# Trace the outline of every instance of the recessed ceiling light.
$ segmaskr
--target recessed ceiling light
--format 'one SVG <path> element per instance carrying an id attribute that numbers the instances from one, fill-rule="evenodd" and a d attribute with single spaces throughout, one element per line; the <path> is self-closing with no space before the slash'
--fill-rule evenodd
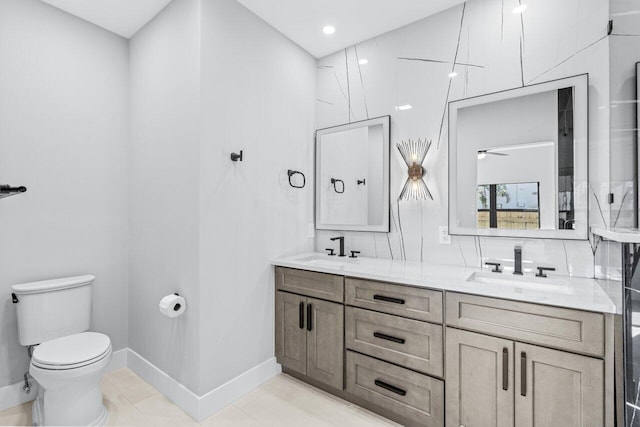
<path id="1" fill-rule="evenodd" d="M 335 33 L 336 29 L 334 26 L 328 25 L 322 28 L 324 29 L 322 30 L 325 35 L 331 35 Z"/>
<path id="2" fill-rule="evenodd" d="M 520 14 L 524 12 L 527 8 L 527 5 L 523 4 L 522 4 L 514 8 L 512 12 L 515 14 Z"/>
<path id="3" fill-rule="evenodd" d="M 448 74 L 449 79 L 450 78 L 453 78 L 457 76 L 459 74 L 456 72 L 452 72 Z"/>
<path id="4" fill-rule="evenodd" d="M 409 110 L 413 108 L 411 105 L 407 104 L 406 105 L 398 106 L 397 105 L 396 110 L 403 111 Z"/>
<path id="5" fill-rule="evenodd" d="M 358 61 L 360 65 L 364 65 L 368 64 L 368 60 L 364 58 L 362 59 L 361 59 Z"/>

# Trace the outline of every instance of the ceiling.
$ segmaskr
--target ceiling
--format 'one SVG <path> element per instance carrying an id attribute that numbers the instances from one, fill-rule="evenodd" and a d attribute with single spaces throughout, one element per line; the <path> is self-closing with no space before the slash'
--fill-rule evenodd
<path id="1" fill-rule="evenodd" d="M 41 0 L 44 2 L 56 7 L 126 38 L 130 38 L 168 4 L 173 0 Z"/>
<path id="2" fill-rule="evenodd" d="M 318 58 L 416 21 L 463 2 L 465 0 L 237 0 L 242 4 L 275 28 L 313 55 Z M 331 36 L 323 35 L 322 28 L 327 25 L 336 27 L 336 32 Z"/>
<path id="3" fill-rule="evenodd" d="M 237 0 L 272 26 L 313 55 L 318 58 L 416 21 L 460 3 L 465 0 L 256 0 Z M 49 4 L 127 38 L 132 36 L 168 4 L 172 0 L 41 0 Z M 322 33 L 322 28 L 329 24 L 336 28 L 335 34 L 328 36 Z"/>

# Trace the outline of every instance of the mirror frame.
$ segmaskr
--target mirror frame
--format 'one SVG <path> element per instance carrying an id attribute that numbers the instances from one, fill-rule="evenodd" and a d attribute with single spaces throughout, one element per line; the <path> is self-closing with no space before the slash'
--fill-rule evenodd
<path id="1" fill-rule="evenodd" d="M 588 240 L 589 226 L 589 175 L 588 171 L 589 157 L 589 88 L 588 73 L 507 90 L 449 102 L 449 144 L 448 163 L 449 167 L 448 204 L 448 218 L 449 234 L 454 235 L 552 239 L 581 240 Z M 457 225 L 457 204 L 455 198 L 458 186 L 457 169 L 458 146 L 457 141 L 457 115 L 459 109 L 561 89 L 568 87 L 574 87 L 574 124 L 578 123 L 582 125 L 574 127 L 574 200 L 576 200 L 576 228 L 571 230 L 553 229 L 538 229 L 534 230 L 512 229 L 484 229 L 468 227 Z"/>
<path id="2" fill-rule="evenodd" d="M 315 173 L 314 197 L 315 229 L 322 230 L 359 231 L 388 233 L 390 230 L 390 142 L 391 138 L 390 129 L 390 115 L 370 119 L 316 130 L 315 143 L 315 155 L 314 159 Z M 319 186 L 321 181 L 320 176 L 321 167 L 320 160 L 320 140 L 323 135 L 365 127 L 368 127 L 372 125 L 382 125 L 383 127 L 383 177 L 383 200 L 386 205 L 382 207 L 383 213 L 383 222 L 379 225 L 352 225 L 324 224 L 320 222 L 320 218 L 321 194 Z"/>
<path id="3" fill-rule="evenodd" d="M 637 172 L 640 168 L 640 149 L 636 148 L 636 156 L 635 173 L 636 179 L 634 183 L 634 192 L 635 196 L 634 201 L 634 209 L 636 213 L 636 217 L 634 219 L 634 227 L 637 228 L 640 223 L 640 199 L 638 195 L 638 190 L 640 187 L 640 174 Z M 636 101 L 635 105 L 636 111 L 636 120 L 635 124 L 636 132 L 636 147 L 640 147 L 640 123 L 640 62 L 635 63 L 636 81 Z"/>

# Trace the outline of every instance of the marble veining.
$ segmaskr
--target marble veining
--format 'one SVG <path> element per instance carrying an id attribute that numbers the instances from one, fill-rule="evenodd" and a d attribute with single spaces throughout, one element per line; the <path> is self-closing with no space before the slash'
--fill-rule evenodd
<path id="1" fill-rule="evenodd" d="M 521 0 L 471 0 L 395 31 L 381 35 L 319 60 L 316 117 L 317 129 L 392 113 L 392 144 L 405 139 L 429 138 L 434 140 L 436 149 L 425 161 L 425 181 L 434 196 L 434 201 L 396 201 L 406 177 L 404 162 L 396 152 L 391 156 L 391 232 L 385 236 L 375 233 L 341 233 L 350 247 L 369 257 L 480 267 L 486 260 L 510 258 L 514 244 L 523 245 L 525 257 L 555 267 L 563 274 L 580 277 L 595 277 L 594 261 L 598 240 L 572 241 L 452 236 L 452 245 L 438 245 L 438 227 L 447 225 L 448 145 L 447 113 L 449 101 L 588 72 L 590 81 L 590 174 L 589 191 L 590 225 L 607 226 L 617 222 L 626 227 L 629 213 L 620 214 L 620 206 L 627 208 L 633 199 L 633 189 L 613 187 L 609 159 L 609 111 L 606 107 L 609 103 L 609 52 L 607 30 L 609 15 L 607 4 L 596 0 L 538 1 L 520 15 L 511 14 L 511 10 L 521 4 Z M 317 231 L 316 250 L 323 250 L 334 233 L 327 231 Z M 616 203 L 610 206 L 606 201 L 609 192 L 616 192 Z M 412 110 L 398 111 L 396 106 L 411 104 Z M 366 65 L 359 64 L 362 58 L 369 60 Z M 458 76 L 448 77 L 451 72 L 458 72 Z"/>
<path id="2" fill-rule="evenodd" d="M 360 257 L 355 259 L 330 257 L 324 254 L 306 253 L 272 260 L 272 264 L 278 266 L 401 284 L 419 287 L 472 294 L 547 305 L 559 307 L 617 314 L 621 313 L 621 294 L 618 290 L 621 286 L 620 282 L 596 279 L 576 278 L 549 274 L 548 280 L 535 278 L 531 266 L 525 268 L 524 282 L 518 282 L 507 269 L 502 273 L 490 273 L 485 269 L 446 266 L 428 263 Z M 479 281 L 470 280 L 473 276 L 480 277 Z"/>

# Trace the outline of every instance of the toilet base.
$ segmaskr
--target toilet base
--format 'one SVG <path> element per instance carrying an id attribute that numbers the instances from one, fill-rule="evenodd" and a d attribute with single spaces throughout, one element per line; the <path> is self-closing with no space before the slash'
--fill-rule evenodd
<path id="1" fill-rule="evenodd" d="M 42 392 L 39 392 L 38 396 L 35 400 L 32 407 L 32 412 L 33 426 L 43 426 L 45 425 L 43 421 L 44 417 L 43 408 L 43 397 Z M 100 414 L 97 419 L 90 423 L 86 426 L 91 426 L 100 427 L 105 426 L 109 418 L 109 414 L 108 411 L 104 405 L 102 405 L 102 410 Z"/>

